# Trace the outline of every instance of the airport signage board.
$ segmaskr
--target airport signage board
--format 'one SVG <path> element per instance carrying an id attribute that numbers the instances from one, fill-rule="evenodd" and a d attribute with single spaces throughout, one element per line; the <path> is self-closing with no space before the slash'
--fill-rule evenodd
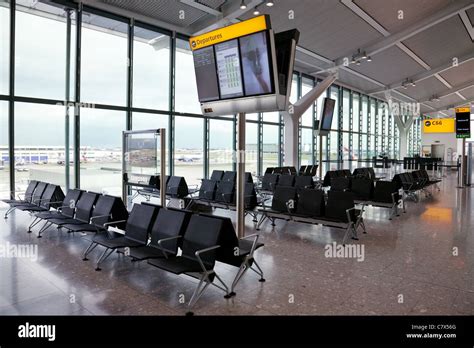
<path id="1" fill-rule="evenodd" d="M 454 133 L 455 129 L 455 120 L 446 118 L 447 119 L 436 119 L 424 120 L 423 123 L 423 132 L 426 133 Z"/>
<path id="2" fill-rule="evenodd" d="M 456 115 L 456 138 L 470 138 L 471 135 L 470 130 L 470 107 L 461 107 L 455 109 Z"/>

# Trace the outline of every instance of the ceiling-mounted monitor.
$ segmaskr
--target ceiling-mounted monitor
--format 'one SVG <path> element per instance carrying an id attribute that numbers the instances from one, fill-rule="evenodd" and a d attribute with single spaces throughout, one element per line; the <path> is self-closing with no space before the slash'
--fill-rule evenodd
<path id="1" fill-rule="evenodd" d="M 191 38 L 190 45 L 193 52 L 198 95 L 203 115 L 223 115 L 242 112 L 261 112 L 282 111 L 287 109 L 289 95 L 288 76 L 293 71 L 294 63 L 294 53 L 298 36 L 295 29 L 292 36 L 288 34 L 279 37 L 278 42 L 287 51 L 284 55 L 276 53 L 278 49 L 275 44 L 275 36 L 271 29 L 269 16 L 263 15 Z"/>
<path id="2" fill-rule="evenodd" d="M 319 125 L 319 134 L 322 135 L 327 135 L 331 129 L 334 111 L 335 105 L 335 99 L 325 98 L 324 97 L 321 115 Z"/>

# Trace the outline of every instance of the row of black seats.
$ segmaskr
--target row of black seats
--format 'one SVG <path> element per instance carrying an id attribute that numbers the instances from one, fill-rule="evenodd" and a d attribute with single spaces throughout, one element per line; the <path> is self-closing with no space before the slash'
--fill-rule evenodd
<path id="1" fill-rule="evenodd" d="M 321 190 L 307 188 L 298 190 L 294 187 L 278 186 L 275 191 L 273 197 L 272 202 L 270 207 L 264 206 L 259 210 L 262 214 L 256 228 L 259 230 L 261 225 L 265 219 L 269 219 L 274 227 L 276 219 L 282 219 L 321 225 L 345 229 L 346 231 L 343 240 L 343 244 L 351 233 L 353 239 L 357 239 L 357 229 L 361 225 L 365 234 L 365 227 L 363 221 L 363 217 L 364 205 L 360 210 L 355 208 L 354 194 L 350 192 L 345 192 L 329 191 L 327 197 L 327 203 L 325 200 L 325 193 Z"/>
<path id="2" fill-rule="evenodd" d="M 304 188 L 313 188 L 314 184 L 313 180 L 311 176 L 282 175 L 274 174 L 265 174 L 261 181 L 261 186 L 259 190 L 269 192 L 274 192 L 278 186 L 286 186 L 295 187 L 299 189 Z"/>
<path id="3" fill-rule="evenodd" d="M 421 169 L 415 171 L 396 174 L 391 181 L 395 182 L 398 188 L 403 190 L 403 191 L 407 197 L 412 198 L 416 203 L 419 199 L 417 193 L 421 191 L 425 193 L 426 195 L 431 196 L 431 193 L 426 189 L 432 185 L 436 185 L 442 180 L 432 180 L 425 169 Z"/>
<path id="4" fill-rule="evenodd" d="M 395 182 L 389 181 L 375 181 L 364 176 L 359 177 L 336 177 L 331 179 L 330 191 L 348 192 L 352 192 L 356 201 L 368 205 L 384 208 L 390 208 L 390 213 L 389 217 L 390 221 L 395 216 L 399 216 L 398 207 L 401 203 L 405 212 L 405 209 L 403 199 Z"/>
<path id="5" fill-rule="evenodd" d="M 231 206 L 235 206 L 236 202 L 236 186 L 235 182 L 229 181 L 216 181 L 209 179 L 203 179 L 197 195 L 191 202 L 196 203 L 212 204 L 214 203 L 228 208 Z M 252 210 L 258 205 L 257 197 L 254 185 L 252 182 L 246 182 L 244 194 L 245 198 L 245 210 Z"/>
<path id="6" fill-rule="evenodd" d="M 375 181 L 382 179 L 384 177 L 377 177 L 373 168 L 371 167 L 364 167 L 362 168 L 355 168 L 352 174 L 349 169 L 327 171 L 323 180 L 323 186 L 326 187 L 331 186 L 331 180 L 334 178 L 338 178 L 363 177 Z"/>
<path id="7" fill-rule="evenodd" d="M 217 182 L 229 182 L 236 183 L 237 177 L 237 172 L 235 171 L 231 171 L 213 170 L 213 171 L 209 180 Z M 246 171 L 244 181 L 248 183 L 253 183 L 253 179 L 251 173 Z"/>
<path id="8" fill-rule="evenodd" d="M 29 183 L 23 196 L 19 195 L 17 199 L 6 199 L 2 201 L 11 207 L 5 212 L 4 218 L 7 219 L 9 214 L 15 210 L 18 210 L 32 212 L 40 212 L 49 210 L 51 207 L 55 208 L 61 206 L 64 198 L 64 194 L 60 186 L 34 180 Z"/>
<path id="9" fill-rule="evenodd" d="M 290 175 L 313 176 L 311 177 L 316 176 L 318 167 L 318 165 L 302 165 L 299 170 L 298 172 L 297 172 L 295 167 L 291 166 L 281 167 L 269 167 L 265 169 L 264 175 L 267 174 Z"/>
<path id="10" fill-rule="evenodd" d="M 189 307 L 193 306 L 202 294 L 208 285 L 213 285 L 226 292 L 225 298 L 235 295 L 235 287 L 246 271 L 252 268 L 260 277 L 260 281 L 264 281 L 263 272 L 254 259 L 254 251 L 264 245 L 258 242 L 257 234 L 238 239 L 232 223 L 229 218 L 203 214 L 194 214 L 189 211 L 162 207 L 148 203 L 134 204 L 125 225 L 123 234 L 108 231 L 95 235 L 83 255 L 83 260 L 87 260 L 89 253 L 98 246 L 104 247 L 104 251 L 96 262 L 96 270 L 100 270 L 100 264 L 117 249 L 126 249 L 125 255 L 131 257 L 133 261 L 140 261 L 147 260 L 148 264 L 175 274 L 185 274 L 199 279 L 199 283 L 194 292 L 189 302 Z M 239 268 L 230 289 L 216 273 L 214 269 L 217 261 Z M 216 278 L 220 284 L 213 283 Z M 115 225 L 123 221 L 114 221 Z M 180 254 L 177 249 L 182 249 Z"/>
<path id="11" fill-rule="evenodd" d="M 172 198 L 184 199 L 190 192 L 189 188 L 184 177 L 180 176 L 165 176 L 166 184 L 165 183 L 166 191 L 166 196 Z M 146 183 L 147 187 L 143 187 L 136 190 L 136 194 L 132 197 L 132 201 L 136 195 L 140 195 L 144 196 L 148 200 L 153 196 L 159 196 L 160 192 L 160 187 L 161 183 L 159 175 L 151 175 Z"/>

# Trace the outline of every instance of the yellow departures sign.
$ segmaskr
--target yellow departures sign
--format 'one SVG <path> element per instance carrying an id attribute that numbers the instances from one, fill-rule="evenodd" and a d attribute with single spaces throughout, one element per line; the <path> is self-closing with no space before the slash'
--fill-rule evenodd
<path id="1" fill-rule="evenodd" d="M 455 132 L 455 119 L 451 119 L 445 118 L 447 119 L 436 119 L 424 120 L 423 123 L 423 132 L 426 133 L 451 133 Z"/>
<path id="2" fill-rule="evenodd" d="M 460 108 L 455 108 L 455 112 L 458 113 L 470 113 L 470 107 L 458 107 Z"/>
<path id="3" fill-rule="evenodd" d="M 198 36 L 192 37 L 189 40 L 190 46 L 192 50 L 196 50 L 202 48 L 222 42 L 268 29 L 270 29 L 269 18 L 267 15 L 262 15 L 248 20 L 215 30 L 209 32 Z"/>

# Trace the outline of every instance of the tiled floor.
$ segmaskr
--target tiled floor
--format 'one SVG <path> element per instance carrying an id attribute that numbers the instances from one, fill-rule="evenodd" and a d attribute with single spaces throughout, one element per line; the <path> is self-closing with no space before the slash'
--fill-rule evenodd
<path id="1" fill-rule="evenodd" d="M 223 315 L 234 314 L 266 315 L 281 314 L 343 315 L 372 314 L 438 314 L 461 315 L 474 314 L 474 189 L 456 189 L 455 176 L 448 176 L 440 186 L 442 192 L 436 192 L 433 198 L 422 198 L 420 203 L 407 202 L 407 213 L 391 221 L 386 220 L 388 211 L 369 207 L 365 218 L 368 234 L 360 236 L 358 243 L 364 245 L 366 258 L 362 262 L 346 258 L 325 258 L 325 244 L 341 241 L 344 231 L 280 221 L 273 230 L 269 222 L 264 223 L 261 234 L 266 246 L 257 252 L 257 258 L 265 273 L 266 283 L 260 283 L 256 274 L 248 272 L 237 289 L 237 296 L 229 300 L 224 299 L 221 290 L 209 288 L 196 305 L 194 313 Z M 127 258 L 118 254 L 112 255 L 103 265 L 101 273 L 94 271 L 93 261 L 101 251 L 94 251 L 89 262 L 82 262 L 81 254 L 88 243 L 80 234 L 72 235 L 52 229 L 39 240 L 35 233 L 27 234 L 26 228 L 31 218 L 25 212 L 15 212 L 8 220 L 0 221 L 0 243 L 14 245 L 38 245 L 38 259 L 0 258 L 0 314 L 90 314 L 183 315 L 187 310 L 181 299 L 189 300 L 196 283 L 195 279 L 165 273 L 144 263 L 133 263 Z M 230 284 L 237 269 L 219 263 L 216 271 Z M 254 233 L 253 222 L 247 220 L 247 233 Z M 220 215 L 227 212 L 215 211 Z"/>

